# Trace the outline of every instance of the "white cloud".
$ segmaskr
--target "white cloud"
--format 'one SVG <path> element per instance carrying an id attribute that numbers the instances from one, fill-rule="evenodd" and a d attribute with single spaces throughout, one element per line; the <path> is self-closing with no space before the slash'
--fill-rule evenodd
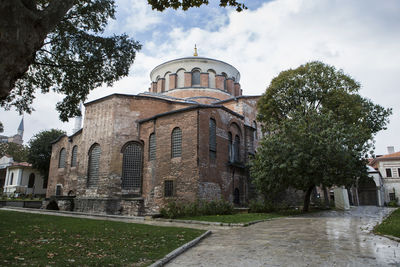
<path id="1" fill-rule="evenodd" d="M 396 78 L 400 72 L 400 36 L 398 32 L 400 25 L 400 2 L 394 0 L 382 2 L 375 1 L 285 0 L 267 2 L 255 10 L 249 10 L 239 13 L 232 11 L 225 16 L 216 10 L 214 18 L 201 28 L 195 27 L 185 30 L 185 26 L 176 24 L 175 28 L 168 32 L 163 32 L 162 23 L 167 23 L 168 19 L 159 13 L 151 10 L 144 1 L 126 0 L 118 3 L 133 14 L 140 13 L 128 20 L 128 24 L 118 26 L 126 28 L 132 27 L 139 31 L 153 29 L 149 34 L 149 38 L 143 42 L 144 48 L 138 55 L 131 71 L 131 76 L 117 82 L 113 88 L 99 88 L 90 95 L 90 100 L 113 92 L 136 93 L 146 91 L 150 83 L 149 72 L 157 65 L 167 60 L 192 55 L 194 43 L 198 46 L 199 55 L 223 60 L 235 66 L 241 73 L 241 83 L 245 94 L 262 94 L 273 77 L 283 70 L 296 67 L 311 60 L 320 60 L 343 70 L 362 83 L 361 94 L 386 107 L 393 107 L 394 111 L 388 130 L 377 135 L 377 153 L 385 153 L 385 146 L 393 145 L 400 150 L 398 135 L 400 131 L 400 92 L 397 88 Z M 175 20 L 179 21 L 179 16 L 184 16 L 182 12 L 168 12 L 169 16 L 175 15 Z M 6 121 L 0 114 L 0 120 Z M 213 23 L 219 27 L 212 27 Z M 138 26 L 139 21 L 142 25 Z"/>

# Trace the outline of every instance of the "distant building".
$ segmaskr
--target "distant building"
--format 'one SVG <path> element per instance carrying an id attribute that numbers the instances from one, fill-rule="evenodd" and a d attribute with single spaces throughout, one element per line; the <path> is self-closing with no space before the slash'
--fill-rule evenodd
<path id="1" fill-rule="evenodd" d="M 26 195 L 32 194 L 33 195 L 40 195 L 44 196 L 46 193 L 47 184 L 42 177 L 38 171 L 32 168 L 32 165 L 26 162 L 14 162 L 12 157 L 6 155 L 0 158 L 0 183 L 3 187 L 3 194 L 10 195 L 14 194 L 16 196 L 23 194 Z"/>
<path id="2" fill-rule="evenodd" d="M 17 130 L 17 134 L 16 134 L 12 136 L 8 136 L 0 135 L 0 143 L 14 143 L 22 145 L 23 143 L 24 124 L 24 119 L 22 118 L 18 128 Z"/>
<path id="3" fill-rule="evenodd" d="M 372 166 L 375 170 L 379 171 L 382 177 L 384 187 L 385 191 L 385 202 L 387 203 L 391 201 L 397 201 L 398 204 L 400 204 L 399 197 L 400 199 L 400 152 L 394 152 L 394 147 L 390 146 L 392 147 L 388 147 L 388 154 L 380 156 L 375 158 L 370 162 L 370 166 Z"/>

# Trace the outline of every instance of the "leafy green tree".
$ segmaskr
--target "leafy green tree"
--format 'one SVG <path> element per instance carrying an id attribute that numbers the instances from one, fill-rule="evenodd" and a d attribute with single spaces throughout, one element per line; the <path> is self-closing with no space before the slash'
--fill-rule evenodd
<path id="1" fill-rule="evenodd" d="M 69 118 L 80 114 L 78 107 L 80 101 L 84 101 L 91 90 L 104 84 L 110 86 L 116 81 L 123 77 L 128 75 L 130 66 L 134 61 L 136 53 L 142 47 L 139 43 L 130 38 L 126 34 L 109 36 L 104 36 L 104 31 L 109 19 L 114 19 L 115 9 L 115 0 L 13 0 L 0 2 L 0 106 L 8 109 L 14 105 L 19 111 L 31 112 L 35 91 L 47 92 L 52 91 L 65 95 L 64 99 L 56 105 L 61 120 L 66 122 Z M 147 0 L 153 9 L 162 10 L 169 7 L 186 9 L 209 3 L 205 0 L 165 0 Z M 239 12 L 246 6 L 233 0 L 220 0 L 221 6 L 235 6 Z"/>
<path id="2" fill-rule="evenodd" d="M 11 143 L 0 143 L 0 158 L 4 156 L 4 155 L 8 155 L 14 158 L 12 159 L 17 162 L 26 162 L 27 160 L 28 150 L 25 146 L 10 142 Z"/>
<path id="3" fill-rule="evenodd" d="M 277 192 L 288 187 L 292 187 L 305 192 L 303 211 L 308 211 L 311 192 L 315 186 L 353 185 L 357 179 L 366 177 L 366 162 L 364 157 L 373 147 L 373 138 L 378 131 L 385 129 L 391 110 L 374 104 L 369 100 L 360 96 L 357 92 L 361 86 L 349 76 L 331 66 L 318 62 L 310 62 L 295 69 L 281 72 L 271 83 L 258 103 L 259 120 L 262 124 L 265 135 L 255 158 L 251 164 L 251 171 L 259 191 L 265 194 Z"/>
<path id="4" fill-rule="evenodd" d="M 48 177 L 50 163 L 52 148 L 52 142 L 56 140 L 59 136 L 65 135 L 64 131 L 56 129 L 52 129 L 50 130 L 42 131 L 37 134 L 33 136 L 29 142 L 28 162 L 32 164 L 32 167 L 38 170 L 44 177 L 46 180 Z"/>

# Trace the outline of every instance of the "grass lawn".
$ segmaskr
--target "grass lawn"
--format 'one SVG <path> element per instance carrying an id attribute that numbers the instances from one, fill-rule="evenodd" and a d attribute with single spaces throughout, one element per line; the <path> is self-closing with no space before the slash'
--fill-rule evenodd
<path id="1" fill-rule="evenodd" d="M 212 222 L 233 223 L 247 223 L 253 221 L 268 219 L 279 217 L 281 217 L 281 215 L 274 213 L 236 213 L 238 214 L 226 215 L 213 215 L 195 216 L 189 217 L 191 216 L 177 218 L 177 219 L 182 220 L 188 220 L 205 221 Z"/>
<path id="2" fill-rule="evenodd" d="M 170 227 L 161 227 L 138 224 L 117 222 L 33 214 L 0 210 L 0 266 L 136 266 L 149 265 L 185 243 L 201 235 L 205 231 L 193 229 Z"/>
<path id="3" fill-rule="evenodd" d="M 400 238 L 400 209 L 397 209 L 387 218 L 380 224 L 373 229 L 376 234 L 387 235 L 395 236 Z"/>

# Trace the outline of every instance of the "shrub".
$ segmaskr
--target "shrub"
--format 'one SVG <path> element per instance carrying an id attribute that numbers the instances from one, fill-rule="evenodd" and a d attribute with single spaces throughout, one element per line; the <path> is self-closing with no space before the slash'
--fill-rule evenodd
<path id="1" fill-rule="evenodd" d="M 249 204 L 249 212 L 254 213 L 258 213 L 273 212 L 280 209 L 276 204 L 275 206 L 272 202 L 266 201 L 261 201 L 251 200 Z"/>
<path id="2" fill-rule="evenodd" d="M 217 201 L 198 201 L 190 203 L 183 203 L 169 202 L 166 207 L 162 208 L 160 212 L 162 216 L 166 218 L 175 218 L 187 216 L 215 215 L 220 215 L 233 214 L 234 208 L 232 204 L 228 202 L 223 200 Z"/>
<path id="3" fill-rule="evenodd" d="M 390 201 L 387 205 L 389 206 L 387 207 L 398 207 L 397 201 L 395 200 Z"/>

